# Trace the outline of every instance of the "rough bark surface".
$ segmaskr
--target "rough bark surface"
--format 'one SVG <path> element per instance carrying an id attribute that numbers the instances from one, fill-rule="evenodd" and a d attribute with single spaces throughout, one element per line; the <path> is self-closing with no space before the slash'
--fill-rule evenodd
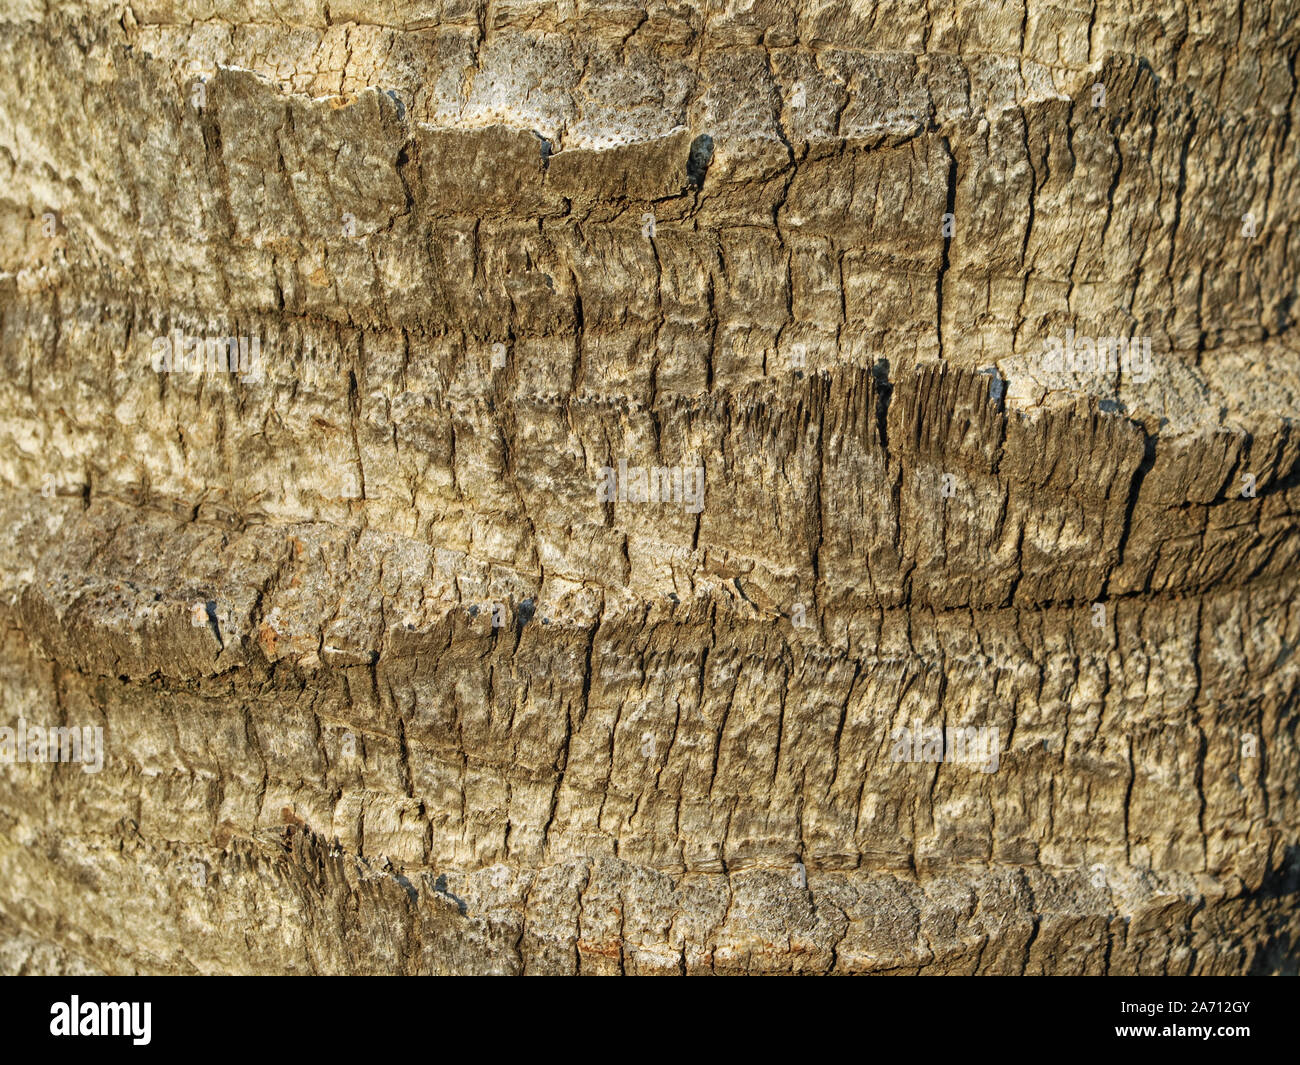
<path id="1" fill-rule="evenodd" d="M 845 2 L 140 0 L 8 0 L 0 17 L 0 511 L 0 723 L 102 727 L 104 765 L 0 764 L 0 972 L 225 973 L 1201 973 L 1294 972 L 1300 957 L 1300 602 L 1296 602 L 1300 487 L 1298 2 Z M 601 470 L 620 464 L 705 470 L 703 507 L 600 499 Z M 158 337 L 258 337 L 261 375 L 156 370 Z M 1150 374 L 1065 372 L 1044 360 L 1046 339 L 1150 337 Z M 896 759 L 899 728 L 996 728 L 997 766 Z"/>

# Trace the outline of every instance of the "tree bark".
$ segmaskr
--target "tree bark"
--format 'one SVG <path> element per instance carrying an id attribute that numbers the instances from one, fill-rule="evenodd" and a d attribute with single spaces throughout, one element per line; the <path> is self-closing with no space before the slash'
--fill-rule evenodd
<path id="1" fill-rule="evenodd" d="M 986 5 L 825 0 L 653 3 L 70 2 L 10 5 L 0 33 L 0 500 L 0 727 L 102 729 L 102 766 L 30 759 L 0 765 L 0 971 L 58 973 L 1295 973 L 1300 939 L 1300 608 L 1296 601 L 1300 391 L 1297 5 Z"/>

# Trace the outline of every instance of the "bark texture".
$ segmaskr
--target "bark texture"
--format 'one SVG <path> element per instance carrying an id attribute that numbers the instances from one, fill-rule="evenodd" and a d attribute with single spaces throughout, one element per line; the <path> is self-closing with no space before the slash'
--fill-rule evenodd
<path id="1" fill-rule="evenodd" d="M 1300 536 L 1300 416 L 1298 0 L 1050 3 L 533 0 L 7 2 L 0 26 L 0 511 L 0 723 L 103 728 L 103 765 L 0 764 L 0 971 L 133 973 L 1205 973 L 1294 972 L 1300 959 Z M 259 373 L 158 370 L 159 338 L 256 337 Z M 602 469 L 704 470 L 702 504 L 601 499 Z M 996 729 L 997 765 L 897 758 L 900 728 Z M 1149 373 L 1061 368 L 1043 353 L 1064 336 L 1150 340 Z"/>

